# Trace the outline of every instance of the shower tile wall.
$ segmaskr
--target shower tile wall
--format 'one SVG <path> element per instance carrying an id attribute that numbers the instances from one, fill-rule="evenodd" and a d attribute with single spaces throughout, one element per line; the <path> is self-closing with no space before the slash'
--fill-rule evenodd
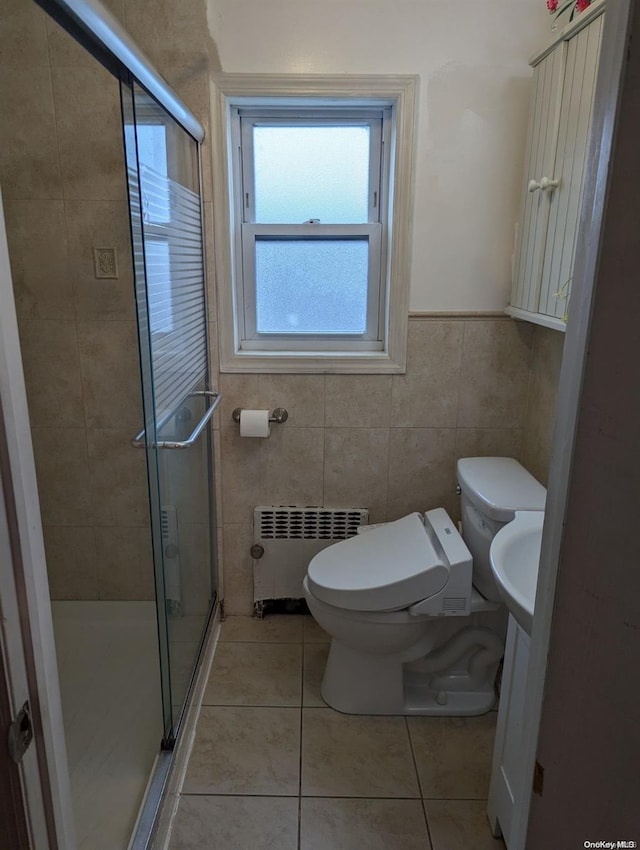
<path id="1" fill-rule="evenodd" d="M 0 172 L 30 411 L 52 599 L 152 599 L 153 593 L 145 456 L 128 445 L 142 422 L 128 216 L 118 82 L 29 0 L 4 0 L 0 14 L 0 36 L 3 46 L 0 62 Z M 172 3 L 167 0 L 108 0 L 105 4 L 125 26 L 206 125 L 208 121 L 208 67 L 211 50 L 207 35 L 205 3 Z M 119 279 L 98 280 L 94 277 L 93 247 L 117 247 Z M 211 191 L 205 183 L 205 199 L 210 205 Z"/>
<path id="2" fill-rule="evenodd" d="M 551 446 L 561 363 L 565 336 L 560 332 L 537 326 L 534 334 L 532 363 L 530 379 L 527 411 L 525 422 L 521 459 L 526 468 L 546 486 L 548 482 L 548 474 L 551 457 Z"/>
<path id="3" fill-rule="evenodd" d="M 252 606 L 252 563 L 248 552 L 252 541 L 252 510 L 256 504 L 323 504 L 329 506 L 363 506 L 369 508 L 371 523 L 395 519 L 411 511 L 442 505 L 457 518 L 457 499 L 455 495 L 455 459 L 465 455 L 505 455 L 521 457 L 528 405 L 529 384 L 535 328 L 503 317 L 459 317 L 410 319 L 407 374 L 390 376 L 306 375 L 220 375 L 220 384 L 224 397 L 220 417 L 219 437 L 222 462 L 222 513 L 224 550 L 225 608 L 230 613 L 250 613 Z M 241 439 L 230 415 L 235 406 L 265 408 L 286 407 L 290 415 L 286 424 L 273 427 L 267 440 Z M 531 410 L 528 428 L 540 428 Z"/>

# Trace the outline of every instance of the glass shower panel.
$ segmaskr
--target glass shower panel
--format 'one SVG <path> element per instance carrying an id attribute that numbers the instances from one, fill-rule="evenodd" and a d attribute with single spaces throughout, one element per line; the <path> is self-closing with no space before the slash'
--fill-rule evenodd
<path id="1" fill-rule="evenodd" d="M 209 386 L 201 210 L 197 143 L 135 81 L 121 85 L 128 178 L 144 408 L 144 427 L 131 444 L 146 451 L 149 484 L 166 744 L 171 745 L 190 685 L 215 596 L 216 581 L 212 483 L 213 471 L 209 421 L 218 399 Z"/>

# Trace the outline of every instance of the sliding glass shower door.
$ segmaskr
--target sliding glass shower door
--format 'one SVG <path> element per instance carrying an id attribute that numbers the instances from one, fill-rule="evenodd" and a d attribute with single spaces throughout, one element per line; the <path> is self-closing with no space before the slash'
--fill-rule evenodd
<path id="1" fill-rule="evenodd" d="M 215 596 L 215 524 L 213 514 L 213 475 L 210 423 L 218 398 L 209 385 L 203 242 L 197 142 L 133 80 L 121 84 L 132 236 L 144 414 L 143 426 L 132 442 L 133 447 L 146 452 L 148 471 L 166 746 L 171 746 L 191 680 Z"/>

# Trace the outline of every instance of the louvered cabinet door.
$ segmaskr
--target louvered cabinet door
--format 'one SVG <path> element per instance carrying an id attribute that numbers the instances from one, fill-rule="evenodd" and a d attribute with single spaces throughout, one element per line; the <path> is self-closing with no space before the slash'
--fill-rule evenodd
<path id="1" fill-rule="evenodd" d="M 552 174 L 556 156 L 563 62 L 564 45 L 560 44 L 536 65 L 534 73 L 523 191 L 523 202 L 520 223 L 511 306 L 519 310 L 537 312 L 538 308 L 550 209 L 551 194 L 541 189 L 539 184 L 543 176 Z"/>
<path id="2" fill-rule="evenodd" d="M 563 96 L 553 177 L 559 185 L 548 193 L 551 202 L 539 304 L 539 312 L 544 315 L 566 319 L 570 294 L 585 167 L 587 143 L 594 97 L 595 85 L 604 16 L 600 15 L 567 42 L 563 89 Z"/>

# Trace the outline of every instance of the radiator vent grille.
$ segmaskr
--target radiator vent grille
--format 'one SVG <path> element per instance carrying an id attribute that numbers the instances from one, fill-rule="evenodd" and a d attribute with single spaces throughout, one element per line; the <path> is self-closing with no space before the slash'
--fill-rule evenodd
<path id="1" fill-rule="evenodd" d="M 360 509 L 330 510 L 322 508 L 306 508 L 302 509 L 292 508 L 261 508 L 256 510 L 260 512 L 259 536 L 264 539 L 333 540 L 346 539 L 355 535 L 359 526 L 366 523 L 368 512 Z"/>

